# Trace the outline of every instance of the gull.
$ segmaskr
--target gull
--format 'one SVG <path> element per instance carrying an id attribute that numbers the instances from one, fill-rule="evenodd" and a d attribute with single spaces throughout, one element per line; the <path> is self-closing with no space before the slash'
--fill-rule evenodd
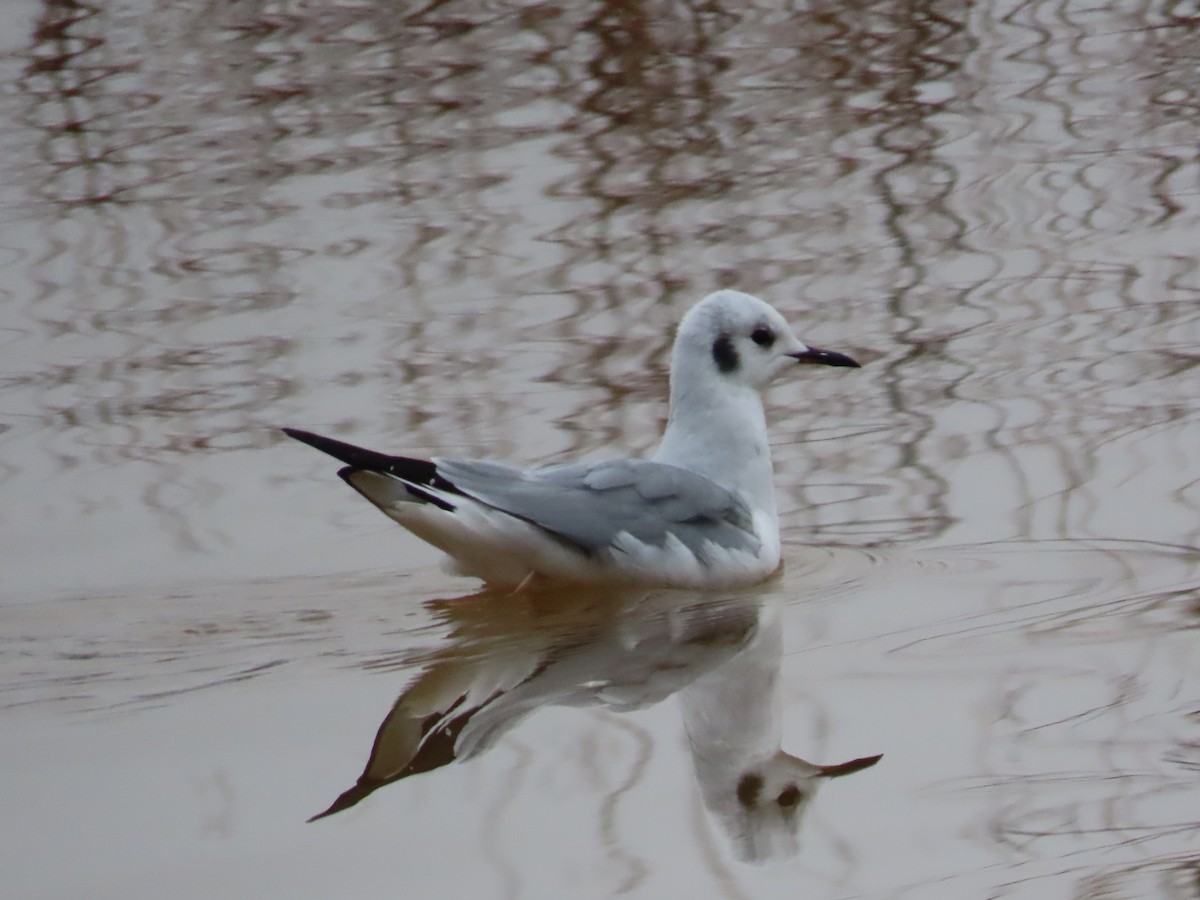
<path id="1" fill-rule="evenodd" d="M 858 368 L 849 356 L 802 343 L 779 312 L 753 295 L 724 289 L 707 296 L 688 311 L 678 327 L 671 355 L 668 424 L 653 458 L 523 467 L 485 460 L 392 456 L 298 429 L 284 428 L 286 434 L 344 462 L 339 476 L 394 521 L 450 556 L 452 571 L 498 586 L 522 587 L 530 583 L 623 584 L 719 590 L 752 585 L 769 578 L 779 566 L 781 549 L 770 452 L 761 392 L 778 376 L 799 363 Z"/>

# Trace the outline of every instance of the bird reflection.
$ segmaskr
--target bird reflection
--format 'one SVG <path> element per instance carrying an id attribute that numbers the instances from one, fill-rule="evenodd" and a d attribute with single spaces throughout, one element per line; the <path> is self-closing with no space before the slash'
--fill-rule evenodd
<path id="1" fill-rule="evenodd" d="M 762 588 L 717 597 L 662 590 L 636 593 L 560 588 L 514 594 L 492 590 L 428 605 L 451 629 L 446 643 L 429 653 L 397 659 L 398 666 L 420 668 L 380 725 L 364 771 L 355 784 L 310 822 L 347 809 L 384 785 L 484 753 L 528 715 L 544 705 L 584 706 L 602 705 L 619 712 L 649 707 L 678 692 L 682 699 L 684 723 L 703 802 L 728 837 L 738 859 L 755 862 L 787 857 L 797 852 L 800 821 L 817 788 L 827 780 L 872 766 L 882 757 L 872 756 L 833 765 L 815 765 L 781 750 L 782 708 L 780 677 L 783 643 L 779 604 Z"/>
<path id="2" fill-rule="evenodd" d="M 783 650 L 782 625 L 778 603 L 764 602 L 757 605 L 755 631 L 735 655 L 715 666 L 697 668 L 690 684 L 681 690 L 684 718 L 697 779 L 706 808 L 716 818 L 731 841 L 735 855 L 745 862 L 789 857 L 797 852 L 800 820 L 819 786 L 830 778 L 859 771 L 880 761 L 880 754 L 831 765 L 817 765 L 784 752 L 781 747 L 783 711 L 780 677 Z"/>

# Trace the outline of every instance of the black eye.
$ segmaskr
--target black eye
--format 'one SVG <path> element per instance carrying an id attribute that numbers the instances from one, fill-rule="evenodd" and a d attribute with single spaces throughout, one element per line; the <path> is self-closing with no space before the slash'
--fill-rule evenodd
<path id="1" fill-rule="evenodd" d="M 769 347 L 775 342 L 775 335 L 769 328 L 763 327 L 759 327 L 752 332 L 751 337 L 753 342 L 762 347 Z"/>
<path id="2" fill-rule="evenodd" d="M 796 806 L 800 800 L 801 794 L 799 788 L 794 785 L 790 785 L 781 792 L 776 799 L 779 806 L 786 809 Z"/>

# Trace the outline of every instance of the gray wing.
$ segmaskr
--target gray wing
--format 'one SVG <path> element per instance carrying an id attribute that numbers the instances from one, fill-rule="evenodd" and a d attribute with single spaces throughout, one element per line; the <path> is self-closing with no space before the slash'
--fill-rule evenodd
<path id="1" fill-rule="evenodd" d="M 704 476 L 670 465 L 641 459 L 523 469 L 487 461 L 435 459 L 439 474 L 463 493 L 490 506 L 530 522 L 569 541 L 589 554 L 609 547 L 622 531 L 645 543 L 661 546 L 671 534 L 698 556 L 707 540 L 727 549 L 758 553 L 760 542 L 754 533 L 750 509 L 737 495 Z"/>

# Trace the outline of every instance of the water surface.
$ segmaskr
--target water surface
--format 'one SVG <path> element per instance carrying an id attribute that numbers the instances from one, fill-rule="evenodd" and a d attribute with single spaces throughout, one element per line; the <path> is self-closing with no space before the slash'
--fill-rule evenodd
<path id="1" fill-rule="evenodd" d="M 0 864 L 18 896 L 460 896 L 1177 897 L 1198 897 L 1200 446 L 1199 10 L 1191 3 L 796 4 L 444 3 L 402 9 L 375 3 L 15 2 L 0 10 L 0 258 L 5 262 L 0 319 L 0 716 Z M 796 855 L 747 866 L 698 785 L 679 694 L 735 657 L 687 653 L 644 675 L 645 692 L 582 708 L 550 697 L 476 758 L 396 781 L 328 820 L 304 824 L 359 776 L 381 720 L 428 660 L 546 653 L 599 666 L 598 634 L 660 635 L 663 617 L 513 608 L 464 657 L 460 639 L 475 585 L 441 574 L 436 555 L 349 493 L 321 457 L 284 439 L 278 425 L 307 427 L 380 448 L 544 462 L 652 450 L 663 425 L 670 331 L 690 303 L 721 285 L 755 292 L 779 306 L 806 339 L 862 358 L 863 370 L 807 373 L 768 394 L 787 568 L 757 601 L 777 616 L 782 747 L 820 764 L 883 752 L 879 765 L 827 785 L 807 810 Z M 759 613 L 713 633 L 716 650 L 754 646 Z"/>

